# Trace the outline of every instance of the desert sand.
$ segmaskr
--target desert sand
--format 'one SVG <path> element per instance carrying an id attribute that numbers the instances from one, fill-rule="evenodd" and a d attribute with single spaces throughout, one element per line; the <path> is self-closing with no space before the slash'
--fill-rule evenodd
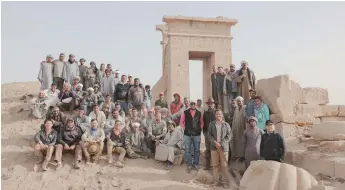
<path id="1" fill-rule="evenodd" d="M 1 122 L 1 146 L 2 166 L 1 184 L 2 189 L 11 190 L 52 189 L 50 190 L 61 189 L 78 190 L 121 189 L 135 190 L 136 189 L 149 190 L 160 189 L 172 190 L 179 189 L 187 190 L 198 189 L 209 189 L 209 186 L 199 183 L 193 179 L 198 172 L 194 171 L 189 174 L 185 173 L 185 165 L 175 167 L 172 171 L 165 171 L 163 163 L 159 163 L 152 159 L 147 160 L 139 159 L 138 160 L 126 159 L 125 167 L 121 169 L 108 165 L 104 153 L 99 164 L 92 163 L 89 167 L 83 164 L 80 170 L 76 170 L 72 168 L 72 164 L 74 156 L 72 154 L 63 156 L 63 169 L 56 171 L 54 165 L 49 165 L 49 170 L 43 173 L 40 167 L 35 166 L 35 158 L 33 150 L 33 136 L 39 129 L 42 119 L 28 119 L 29 111 L 26 110 L 18 112 L 22 108 L 27 109 L 27 102 L 31 98 L 27 95 L 25 100 L 20 100 L 22 96 L 31 94 L 35 96 L 39 90 L 39 83 L 35 82 L 29 82 L 27 83 L 14 83 L 2 85 Z"/>

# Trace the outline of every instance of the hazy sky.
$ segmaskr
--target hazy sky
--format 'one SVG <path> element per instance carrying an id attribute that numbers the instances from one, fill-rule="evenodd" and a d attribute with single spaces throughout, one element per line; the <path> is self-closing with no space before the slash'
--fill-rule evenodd
<path id="1" fill-rule="evenodd" d="M 84 2 L 2 2 L 1 18 L 2 24 L 2 57 L 1 62 L 2 70 L 1 77 L 2 83 L 28 81 L 36 81 L 40 61 L 45 59 L 46 54 L 51 54 L 56 58 L 61 51 L 66 54 L 74 53 L 78 60 L 82 57 L 88 61 L 111 63 L 114 69 L 119 69 L 123 72 L 139 76 L 144 83 L 154 85 L 161 76 L 162 64 L 161 33 L 155 30 L 155 25 L 162 23 L 163 15 L 175 15 L 213 17 L 221 16 L 238 19 L 239 23 L 233 28 L 233 61 L 238 67 L 241 60 L 245 59 L 249 61 L 249 67 L 254 70 L 258 78 L 266 78 L 286 73 L 304 87 L 313 86 L 328 88 L 331 104 L 345 104 L 345 79 L 344 75 L 345 65 L 345 2 L 188 2 Z M 193 63 L 190 68 L 197 70 L 190 77 L 201 79 L 201 65 Z M 201 81 L 192 89 L 191 98 L 197 98 L 201 91 Z"/>

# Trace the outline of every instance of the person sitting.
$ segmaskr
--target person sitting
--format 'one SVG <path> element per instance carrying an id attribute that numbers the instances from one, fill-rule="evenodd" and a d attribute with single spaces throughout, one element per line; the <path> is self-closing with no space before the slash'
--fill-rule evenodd
<path id="1" fill-rule="evenodd" d="M 105 115 L 106 119 L 108 119 L 110 114 L 109 109 L 109 105 L 103 105 L 101 108 L 103 112 Z"/>
<path id="2" fill-rule="evenodd" d="M 72 85 L 71 86 L 71 90 L 74 91 L 75 91 L 80 81 L 80 77 L 79 76 L 75 76 L 73 79 Z"/>
<path id="3" fill-rule="evenodd" d="M 132 123 L 135 123 L 136 122 L 140 124 L 139 130 L 143 132 L 146 136 L 147 132 L 147 130 L 146 126 L 144 122 L 141 118 L 138 117 L 138 112 L 134 107 L 132 110 L 132 114 L 130 116 L 132 117 L 128 118 L 126 125 L 127 128 L 131 130 L 130 131 L 132 130 Z"/>
<path id="4" fill-rule="evenodd" d="M 71 90 L 71 85 L 68 83 L 64 83 L 63 87 L 63 91 L 59 93 L 58 97 L 60 101 L 59 101 L 58 105 L 60 108 L 60 109 L 72 112 L 74 110 L 75 106 L 75 99 L 76 97 L 74 92 L 72 91 Z"/>
<path id="5" fill-rule="evenodd" d="M 94 92 L 94 89 L 90 87 L 90 88 L 87 89 L 87 93 L 84 97 L 83 99 L 83 103 L 82 104 L 85 111 L 86 115 L 89 115 L 92 110 L 92 105 L 97 104 L 98 100 L 97 101 L 97 97 Z"/>
<path id="6" fill-rule="evenodd" d="M 183 135 L 181 131 L 175 129 L 176 125 L 173 121 L 168 121 L 168 127 L 169 131 L 166 135 L 164 139 L 165 140 L 160 140 L 156 142 L 157 150 L 156 154 L 158 158 L 160 155 L 164 157 L 164 159 L 159 159 L 162 161 L 167 161 L 167 164 L 166 169 L 170 170 L 172 168 L 176 154 L 180 154 L 183 153 Z M 157 147 L 163 147 L 168 149 L 168 151 L 161 152 L 160 150 L 164 150 Z M 163 155 L 163 154 L 167 154 L 168 155 Z"/>
<path id="7" fill-rule="evenodd" d="M 278 133 L 276 133 L 274 124 L 271 120 L 267 120 L 266 123 L 266 132 L 262 135 L 261 139 L 260 148 L 260 156 L 265 160 L 270 160 L 280 162 L 285 159 L 284 158 L 286 149 L 285 141 L 283 137 Z"/>
<path id="8" fill-rule="evenodd" d="M 53 129 L 57 131 L 59 135 L 60 128 L 64 125 L 66 121 L 66 117 L 64 113 L 60 111 L 61 110 L 57 107 L 55 107 L 52 109 L 52 113 L 47 116 L 47 120 L 48 119 L 53 121 Z M 45 127 L 41 126 L 41 130 L 42 129 Z"/>
<path id="9" fill-rule="evenodd" d="M 106 120 L 104 129 L 105 133 L 109 132 L 113 127 L 114 126 L 116 121 L 120 120 L 122 124 L 121 126 L 121 130 L 122 130 L 125 124 L 124 122 L 123 124 L 123 118 L 120 116 L 118 111 L 117 110 L 113 110 L 112 115 Z"/>
<path id="10" fill-rule="evenodd" d="M 100 92 L 99 87 L 99 85 L 97 84 L 96 83 L 93 87 L 95 95 L 96 95 L 98 101 L 97 104 L 100 105 L 105 101 L 104 95 L 103 97 L 101 90 Z"/>
<path id="11" fill-rule="evenodd" d="M 156 149 L 155 145 L 157 141 L 164 139 L 167 132 L 167 126 L 165 121 L 161 120 L 161 113 L 156 113 L 155 119 L 148 128 L 148 137 L 147 135 L 148 146 L 154 154 Z"/>
<path id="12" fill-rule="evenodd" d="M 106 106 L 108 107 L 108 112 L 111 113 L 112 113 L 112 112 L 115 108 L 115 104 L 116 103 L 112 102 L 111 95 L 107 94 L 105 98 L 105 100 L 101 105 L 100 103 L 100 107 L 103 109 L 104 106 Z M 108 117 L 107 113 L 106 116 Z"/>
<path id="13" fill-rule="evenodd" d="M 145 119 L 144 118 L 144 122 L 146 126 L 150 126 L 153 121 L 155 118 L 155 113 L 153 108 L 152 108 L 148 110 L 148 113 Z"/>
<path id="14" fill-rule="evenodd" d="M 37 133 L 34 138 L 36 144 L 35 145 L 34 150 L 37 161 L 37 165 L 43 162 L 42 167 L 43 171 L 46 171 L 54 151 L 54 146 L 56 143 L 58 135 L 56 131 L 52 128 L 53 126 L 53 121 L 48 119 L 45 122 L 45 128 Z M 45 157 L 44 159 L 44 155 L 45 153 Z"/>
<path id="15" fill-rule="evenodd" d="M 98 122 L 99 127 L 103 129 L 104 129 L 105 121 L 106 121 L 106 117 L 103 111 L 100 111 L 99 108 L 98 104 L 94 104 L 92 108 L 94 110 L 89 114 L 89 118 L 92 119 L 96 119 Z"/>
<path id="16" fill-rule="evenodd" d="M 128 157 L 133 158 L 142 158 L 147 159 L 147 157 L 151 155 L 151 150 L 148 149 L 145 139 L 145 136 L 143 132 L 139 130 L 139 128 L 140 124 L 136 122 L 134 123 L 132 123 L 132 130 L 130 134 L 129 135 L 129 144 L 126 149 Z"/>
<path id="17" fill-rule="evenodd" d="M 84 133 L 81 138 L 82 139 L 81 144 L 86 160 L 86 164 L 90 164 L 90 156 L 94 156 L 93 159 L 94 161 L 98 161 L 104 147 L 104 143 L 105 135 L 103 129 L 99 128 L 98 129 L 98 124 L 96 119 L 92 119 L 91 122 L 91 127 L 87 129 Z"/>
<path id="18" fill-rule="evenodd" d="M 74 165 L 73 163 L 75 169 L 79 169 L 80 167 L 79 165 L 82 159 L 82 151 L 80 143 L 82 134 L 83 134 L 81 128 L 76 125 L 72 117 L 67 119 L 67 124 L 62 127 L 59 133 L 58 138 L 58 143 L 56 146 L 55 161 L 57 164 L 57 170 L 61 168 L 62 166 L 62 152 L 65 151 L 73 151 L 75 155 L 75 160 Z"/>
<path id="19" fill-rule="evenodd" d="M 115 125 L 113 129 L 107 133 L 106 137 L 107 141 L 107 149 L 108 163 L 111 164 L 113 160 L 112 153 L 113 152 L 119 154 L 118 160 L 116 161 L 114 165 L 117 167 L 123 168 L 124 166 L 123 161 L 124 163 L 124 158 L 126 154 L 126 150 L 125 147 L 128 146 L 129 142 L 128 138 L 125 132 L 123 131 L 121 131 L 121 125 L 122 125 L 121 121 L 116 121 Z"/>
<path id="20" fill-rule="evenodd" d="M 85 112 L 84 108 L 80 107 L 79 106 L 78 113 L 78 114 L 72 118 L 74 119 L 76 124 L 81 128 L 84 133 L 86 129 L 90 128 L 90 119 L 86 114 L 85 116 Z"/>
<path id="21" fill-rule="evenodd" d="M 167 123 L 172 120 L 171 116 L 170 116 L 168 108 L 162 108 L 161 111 L 161 116 L 162 120 L 166 122 Z"/>
<path id="22" fill-rule="evenodd" d="M 115 111 L 116 109 L 119 113 L 119 114 L 123 119 L 123 121 L 121 122 L 125 123 L 125 117 L 126 115 L 124 110 L 122 109 L 120 104 L 119 103 L 115 103 Z"/>
<path id="23" fill-rule="evenodd" d="M 82 104 L 82 102 L 84 98 L 83 98 L 87 93 L 82 90 L 83 89 L 83 85 L 80 83 L 78 83 L 74 91 L 75 97 L 75 107 L 77 108 L 81 106 Z"/>
<path id="24" fill-rule="evenodd" d="M 57 89 L 57 85 L 56 83 L 52 83 L 51 86 L 51 88 L 46 90 L 45 91 L 48 98 L 48 100 L 46 102 L 47 107 L 48 105 L 48 110 L 52 110 L 50 109 L 49 108 L 53 108 L 53 107 L 57 106 L 57 105 L 59 101 L 58 94 L 59 96 L 60 90 Z"/>
<path id="25" fill-rule="evenodd" d="M 44 91 L 40 91 L 37 98 L 32 99 L 29 105 L 30 109 L 30 115 L 31 115 L 39 119 L 44 118 L 48 112 L 48 107 L 46 103 L 46 102 L 48 99 Z"/>
<path id="26" fill-rule="evenodd" d="M 143 120 L 146 118 L 147 114 L 146 103 L 143 103 L 141 107 L 141 109 L 138 113 L 138 117 L 142 119 Z"/>

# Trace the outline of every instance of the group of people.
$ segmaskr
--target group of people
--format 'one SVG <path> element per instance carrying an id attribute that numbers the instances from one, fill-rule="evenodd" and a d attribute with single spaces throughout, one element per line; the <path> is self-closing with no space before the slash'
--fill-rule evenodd
<path id="1" fill-rule="evenodd" d="M 204 109 L 202 100 L 193 101 L 186 97 L 182 98 L 178 93 L 173 94 L 174 99 L 169 105 L 165 99 L 164 94 L 160 93 L 152 108 L 150 104 L 152 97 L 149 84 L 144 87 L 136 77 L 133 81 L 131 76 L 121 75 L 119 70 L 113 72 L 110 65 L 105 69 L 104 64 L 99 71 L 95 63 L 91 62 L 89 67 L 85 66 L 85 60 L 81 58 L 79 67 L 71 54 L 67 62 L 64 61 L 64 55 L 60 54 L 59 60 L 53 61 L 52 55 L 47 56 L 47 60 L 41 63 L 40 73 L 38 78 L 41 83 L 41 92 L 32 102 L 30 106 L 32 115 L 38 118 L 46 118 L 35 138 L 35 152 L 38 163 L 42 163 L 42 169 L 46 170 L 55 150 L 55 158 L 53 163 L 57 169 L 61 167 L 62 152 L 75 151 L 75 157 L 74 167 L 79 169 L 83 153 L 87 164 L 98 160 L 103 151 L 107 152 L 108 163 L 112 163 L 114 151 L 119 155 L 114 165 L 118 167 L 124 167 L 124 158 L 154 158 L 161 161 L 166 161 L 166 169 L 172 169 L 176 155 L 184 155 L 188 173 L 195 169 L 199 169 L 201 133 L 204 135 L 206 148 L 205 155 L 206 162 L 204 170 L 212 169 L 216 186 L 222 184 L 225 188 L 229 185 L 227 180 L 229 175 L 227 168 L 230 162 L 244 162 L 247 169 L 251 161 L 261 159 L 280 161 L 284 158 L 285 150 L 284 140 L 279 134 L 275 132 L 274 125 L 270 118 L 269 108 L 255 92 L 255 75 L 248 67 L 248 62 L 242 61 L 240 70 L 236 71 L 234 65 L 224 71 L 222 67 L 214 68 L 214 72 L 211 76 L 212 84 L 212 96 L 206 103 L 209 107 Z M 62 112 L 77 110 L 78 114 L 68 117 Z M 222 178 L 218 175 L 220 170 Z"/>

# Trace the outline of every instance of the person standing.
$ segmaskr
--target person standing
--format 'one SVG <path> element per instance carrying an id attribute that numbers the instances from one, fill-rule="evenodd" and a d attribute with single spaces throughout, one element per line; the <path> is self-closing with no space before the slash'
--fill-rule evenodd
<path id="1" fill-rule="evenodd" d="M 182 113 L 180 123 L 181 126 L 184 130 L 184 140 L 186 152 L 185 155 L 185 159 L 187 167 L 187 173 L 190 173 L 193 167 L 198 170 L 200 152 L 201 132 L 204 126 L 202 113 L 196 109 L 196 102 L 194 101 L 190 101 L 190 108 L 187 109 Z M 194 152 L 194 160 L 193 158 L 194 163 L 192 163 L 191 152 Z M 193 150 L 191 150 L 192 145 L 193 146 Z"/>
<path id="2" fill-rule="evenodd" d="M 62 91 L 64 82 L 63 75 L 64 77 L 63 71 L 64 73 L 64 69 L 66 62 L 63 60 L 65 59 L 65 55 L 62 53 L 60 53 L 59 59 L 54 61 L 54 72 L 53 77 L 54 83 L 58 84 L 57 85 L 57 88 L 61 91 Z"/>
<path id="3" fill-rule="evenodd" d="M 155 101 L 155 106 L 160 106 L 162 108 L 168 108 L 168 105 L 166 100 L 164 100 L 164 94 L 162 91 L 159 95 L 159 99 Z"/>
<path id="4" fill-rule="evenodd" d="M 207 170 L 209 170 L 211 165 L 211 154 L 209 136 L 208 134 L 209 124 L 216 119 L 215 115 L 216 113 L 215 104 L 215 100 L 214 102 L 213 98 L 209 98 L 207 102 L 209 109 L 204 112 L 203 119 L 204 125 L 203 132 L 205 139 L 205 148 L 206 146 L 205 154 L 206 164 L 204 169 Z"/>
<path id="5" fill-rule="evenodd" d="M 146 109 L 150 109 L 151 107 L 152 96 L 151 89 L 150 85 L 145 85 L 145 90 L 147 94 Z"/>
<path id="6" fill-rule="evenodd" d="M 63 70 L 64 77 L 63 77 L 66 83 L 72 84 L 73 83 L 73 79 L 77 76 L 79 76 L 79 68 L 78 63 L 75 59 L 75 57 L 72 53 L 71 55 L 70 53 L 68 61 L 65 63 L 64 72 Z"/>
<path id="7" fill-rule="evenodd" d="M 228 107 L 228 102 L 225 101 L 224 96 L 223 88 L 224 86 L 224 80 L 226 75 L 224 71 L 222 66 L 220 66 L 218 67 L 217 80 L 217 90 L 218 98 L 218 102 L 222 107 L 223 108 L 222 111 L 226 110 L 227 113 Z M 226 95 L 225 97 L 227 97 Z"/>
<path id="8" fill-rule="evenodd" d="M 275 126 L 271 120 L 267 120 L 266 123 L 266 128 L 267 128 L 266 132 L 262 135 L 261 139 L 260 150 L 260 156 L 265 160 L 270 160 L 280 162 L 284 159 L 286 148 L 285 140 L 284 139 L 280 134 L 275 132 Z"/>
<path id="9" fill-rule="evenodd" d="M 254 72 L 250 69 L 248 67 L 248 62 L 245 60 L 241 62 L 241 68 L 238 72 L 237 78 L 237 82 L 239 87 L 239 96 L 242 96 L 244 100 L 244 104 L 246 105 L 249 100 L 250 96 L 249 95 L 249 90 L 251 89 L 255 90 L 256 77 L 255 76 Z"/>
<path id="10" fill-rule="evenodd" d="M 235 65 L 233 64 L 230 65 L 230 69 L 226 76 L 224 80 L 224 84 L 223 88 L 224 93 L 227 97 L 226 96 L 227 102 L 229 102 L 233 99 L 235 99 L 238 95 L 238 87 L 237 83 L 236 78 L 237 71 L 235 69 Z M 228 113 L 232 112 L 231 111 L 231 107 L 229 104 L 228 109 L 229 107 Z"/>
<path id="11" fill-rule="evenodd" d="M 260 96 L 256 96 L 254 97 L 255 101 L 254 112 L 255 116 L 257 119 L 257 127 L 263 130 L 266 130 L 266 120 L 267 122 L 270 118 L 269 110 L 267 105 L 263 103 Z"/>
<path id="12" fill-rule="evenodd" d="M 133 86 L 129 88 L 128 93 L 128 103 L 129 107 L 131 107 L 136 109 L 139 111 L 141 111 L 141 106 L 147 101 L 147 97 L 145 89 L 139 86 L 140 81 L 139 78 L 135 78 L 134 80 L 134 84 Z"/>
<path id="13" fill-rule="evenodd" d="M 105 72 L 106 76 L 101 79 L 100 86 L 101 92 L 104 98 L 107 94 L 111 95 L 112 99 L 114 98 L 113 93 L 114 95 L 115 87 L 115 83 L 114 78 L 115 77 L 111 76 L 111 71 L 107 69 L 106 70 Z"/>
<path id="14" fill-rule="evenodd" d="M 79 73 L 80 81 L 79 81 L 83 86 L 83 88 L 84 86 L 83 91 L 86 91 L 87 87 L 86 89 L 85 80 L 85 75 L 86 71 L 88 68 L 88 67 L 84 65 L 86 60 L 83 58 L 82 58 L 78 61 L 80 62 L 79 69 Z"/>
<path id="15" fill-rule="evenodd" d="M 119 103 L 121 107 L 122 111 L 123 109 L 126 114 L 128 113 L 128 104 L 127 100 L 128 96 L 128 91 L 130 87 L 130 86 L 127 82 L 127 76 L 123 74 L 121 77 L 121 81 L 116 84 L 114 94 L 114 101 Z"/>
<path id="16" fill-rule="evenodd" d="M 221 183 L 220 179 L 219 178 L 219 168 L 220 166 L 221 174 L 221 179 L 223 179 L 223 187 L 227 189 L 228 187 L 229 189 L 228 177 L 229 179 L 227 168 L 229 149 L 229 145 L 231 134 L 231 129 L 229 124 L 223 121 L 223 114 L 221 110 L 216 110 L 216 120 L 211 122 L 209 125 L 209 131 L 208 129 L 209 138 L 209 142 L 211 145 L 211 156 L 213 171 L 213 177 L 215 181 L 215 183 Z"/>
<path id="17" fill-rule="evenodd" d="M 217 74 L 216 67 L 214 64 L 212 68 L 213 72 L 211 75 L 211 79 L 212 93 L 212 97 L 217 103 L 218 101 L 218 90 L 217 90 L 218 88 L 217 83 L 218 85 L 217 80 Z"/>
<path id="18" fill-rule="evenodd" d="M 53 70 L 54 68 L 53 59 L 52 55 L 48 55 L 46 56 L 46 60 L 45 62 L 41 62 L 41 64 L 38 75 L 37 79 L 38 79 L 41 84 L 40 90 L 45 90 L 49 89 L 51 85 L 53 82 Z"/>
<path id="19" fill-rule="evenodd" d="M 246 170 L 249 166 L 251 161 L 261 160 L 260 159 L 260 151 L 261 137 L 264 132 L 260 129 L 256 127 L 257 122 L 257 118 L 256 118 L 252 116 L 248 118 L 248 127 L 244 132 L 244 146 L 245 150 L 244 154 L 245 162 L 245 168 Z"/>
<path id="20" fill-rule="evenodd" d="M 243 138 L 244 130 L 246 129 L 245 110 L 246 105 L 243 105 L 243 98 L 241 97 L 236 97 L 237 107 L 235 111 L 232 126 L 232 133 L 233 135 L 231 145 L 232 143 L 231 154 L 232 160 L 243 161 L 244 157 L 244 145 L 242 140 Z"/>

